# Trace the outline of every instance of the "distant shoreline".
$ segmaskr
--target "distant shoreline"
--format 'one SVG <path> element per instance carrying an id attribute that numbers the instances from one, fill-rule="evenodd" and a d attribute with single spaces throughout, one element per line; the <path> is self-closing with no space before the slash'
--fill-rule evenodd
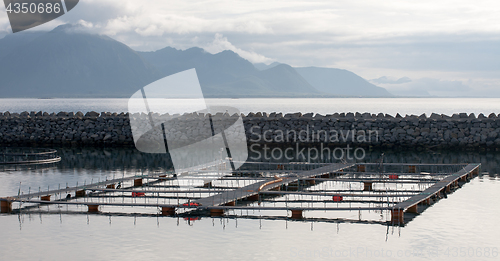
<path id="1" fill-rule="evenodd" d="M 244 98 L 234 99 L 224 98 L 206 98 L 206 103 L 210 106 L 229 106 L 238 109 L 241 113 L 260 112 L 270 113 L 275 112 L 282 113 L 311 112 L 325 115 L 337 112 L 383 113 L 394 116 L 398 113 L 402 115 L 420 115 L 424 113 L 428 115 L 434 113 L 450 115 L 463 112 L 477 114 L 481 113 L 488 114 L 492 112 L 500 114 L 500 98 L 371 98 Z M 69 99 L 61 98 L 53 99 L 2 99 L 0 103 L 0 112 L 6 111 L 20 113 L 27 111 L 57 113 L 63 111 L 75 113 L 79 111 L 86 113 L 91 111 L 104 112 L 115 112 L 119 113 L 128 111 L 128 98 L 107 98 L 91 99 L 73 98 Z M 177 107 L 179 111 L 174 113 L 183 113 L 191 110 L 186 110 L 183 100 L 170 100 L 170 110 Z"/>
<path id="2" fill-rule="evenodd" d="M 222 96 L 206 95 L 205 98 L 212 99 L 278 99 L 282 98 L 293 99 L 324 99 L 333 98 L 350 99 L 354 98 L 365 99 L 376 99 L 380 98 L 395 99 L 401 99 L 399 98 L 408 99 L 453 99 L 457 98 L 470 99 L 474 99 L 478 98 L 483 99 L 496 99 L 500 98 L 500 97 L 478 96 L 399 96 L 395 95 L 391 96 L 365 96 L 361 95 L 353 96 L 343 96 L 324 94 L 326 95 L 306 95 L 302 96 L 292 95 L 278 95 L 274 96 L 266 95 L 256 95 L 234 96 Z M 117 97 L 109 96 L 101 96 L 97 97 L 87 96 L 70 96 L 66 97 L 0 97 L 0 99 L 126 99 L 131 98 L 128 96 L 123 96 Z"/>

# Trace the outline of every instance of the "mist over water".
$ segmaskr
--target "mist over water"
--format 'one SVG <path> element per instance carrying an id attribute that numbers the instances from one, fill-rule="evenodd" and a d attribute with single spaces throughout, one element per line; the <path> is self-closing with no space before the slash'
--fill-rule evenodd
<path id="1" fill-rule="evenodd" d="M 291 113 L 295 112 L 329 114 L 347 112 L 365 112 L 390 114 L 394 116 L 398 113 L 403 116 L 407 114 L 420 115 L 426 113 L 428 117 L 432 113 L 451 115 L 455 113 L 473 113 L 477 116 L 480 112 L 487 116 L 491 113 L 500 114 L 500 98 L 322 98 L 276 98 L 262 99 L 206 99 L 209 104 L 213 105 L 234 107 L 246 114 L 250 112 L 274 112 Z M 63 111 L 68 112 L 76 112 L 80 111 L 84 113 L 91 111 L 102 112 L 127 112 L 128 99 L 0 99 L 0 112 L 8 111 L 20 113 L 24 111 L 42 111 L 50 113 Z M 175 103 L 181 108 L 184 102 L 180 100 L 167 100 L 169 104 Z"/>

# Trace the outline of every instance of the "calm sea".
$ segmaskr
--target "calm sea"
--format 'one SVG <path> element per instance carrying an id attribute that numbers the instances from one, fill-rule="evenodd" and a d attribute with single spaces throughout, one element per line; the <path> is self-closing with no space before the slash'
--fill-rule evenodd
<path id="1" fill-rule="evenodd" d="M 326 98 L 322 99 L 286 98 L 270 98 L 268 99 L 207 99 L 207 103 L 218 105 L 231 106 L 239 109 L 242 113 L 257 112 L 273 112 L 292 113 L 299 112 L 306 113 L 310 112 L 324 114 L 329 114 L 337 112 L 386 113 L 393 115 L 400 114 L 416 115 L 436 113 L 449 115 L 462 112 L 488 115 L 492 113 L 500 114 L 500 98 L 382 98 Z M 81 112 L 85 113 L 89 111 L 106 112 L 127 112 L 128 99 L 0 99 L 0 112 L 8 111 L 13 112 L 33 111 L 56 112 L 64 111 L 69 112 Z M 181 108 L 184 102 L 180 100 L 165 100 L 170 104 Z"/>
<path id="2" fill-rule="evenodd" d="M 339 222 L 335 223 L 276 220 L 209 218 L 188 222 L 182 218 L 162 217 L 142 217 L 75 214 L 58 214 L 57 206 L 41 206 L 42 210 L 51 209 L 55 214 L 34 214 L 10 215 L 0 214 L 1 247 L 0 260 L 498 260 L 500 226 L 498 226 L 500 189 L 499 169 L 500 165 L 500 153 L 465 153 L 447 152 L 440 153 L 386 152 L 386 162 L 425 162 L 432 163 L 483 162 L 482 175 L 427 209 L 404 227 L 389 227 L 379 224 Z M 61 186 L 70 185 L 133 174 L 142 168 L 152 170 L 163 167 L 158 158 L 147 158 L 131 149 L 58 149 L 63 160 L 53 168 L 25 170 L 0 169 L 0 196 L 16 195 L 19 188 L 24 192 Z M 358 211 L 330 214 L 353 220 L 358 219 Z M 367 162 L 378 158 L 380 151 L 367 154 Z M 362 212 L 363 217 L 372 215 L 376 217 L 381 214 Z M 305 216 L 328 214 L 321 211 L 315 214 L 306 212 Z M 266 215 L 270 213 L 254 211 L 254 215 Z"/>
<path id="3" fill-rule="evenodd" d="M 335 223 L 248 219 L 203 218 L 192 223 L 182 219 L 167 217 L 141 217 L 74 214 L 33 214 L 11 215 L 0 214 L 0 260 L 499 260 L 500 236 L 498 199 L 500 199 L 500 152 L 398 152 L 384 151 L 386 162 L 461 163 L 482 163 L 482 175 L 427 209 L 404 227 L 388 227 L 384 225 L 340 222 Z M 67 184 L 74 185 L 122 175 L 132 175 L 143 169 L 161 170 L 164 166 L 161 158 L 141 154 L 132 149 L 58 149 L 63 160 L 51 168 L 25 169 L 0 168 L 0 197 L 16 195 L 20 187 L 22 191 L 55 188 Z M 243 113 L 260 111 L 273 112 L 312 112 L 325 114 L 337 112 L 361 112 L 399 114 L 445 113 L 449 115 L 456 112 L 479 113 L 500 113 L 500 99 L 395 99 L 215 99 L 210 102 L 237 107 Z M 127 110 L 127 99 L 0 99 L 0 111 L 20 112 L 25 111 L 45 111 L 49 112 L 70 111 L 102 111 L 121 112 Z M 366 161 L 373 162 L 378 158 L 381 152 L 368 152 Z M 357 219 L 358 211 L 343 213 L 347 219 Z"/>

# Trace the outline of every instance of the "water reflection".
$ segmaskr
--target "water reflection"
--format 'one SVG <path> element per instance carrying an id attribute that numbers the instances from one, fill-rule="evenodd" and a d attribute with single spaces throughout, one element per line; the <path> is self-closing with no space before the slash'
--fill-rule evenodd
<path id="1" fill-rule="evenodd" d="M 168 154 L 156 154 L 142 153 L 133 148 L 57 148 L 57 154 L 63 159 L 58 163 L 45 166 L 41 165 L 35 166 L 24 166 L 34 169 L 48 167 L 55 168 L 60 171 L 74 170 L 91 171 L 89 170 L 108 171 L 119 171 L 123 170 L 132 171 L 154 171 L 171 170 L 173 166 Z M 365 157 L 361 160 L 347 160 L 350 162 L 377 162 L 381 159 L 381 154 L 384 153 L 384 162 L 389 163 L 422 163 L 435 164 L 482 163 L 482 172 L 486 172 L 493 177 L 500 173 L 500 152 L 474 152 L 452 151 L 426 151 L 422 152 L 412 151 L 392 151 L 366 150 Z M 339 162 L 325 157 L 323 160 L 311 160 L 311 162 L 325 163 L 326 162 Z M 290 162 L 284 158 L 277 158 L 279 159 L 261 160 L 267 162 Z M 17 166 L 18 169 L 22 169 L 22 166 Z M 248 159 L 254 155 L 250 154 Z M 13 166 L 9 168 L 17 168 Z"/>
<path id="2" fill-rule="evenodd" d="M 350 162 L 358 162 L 375 163 L 380 162 L 383 153 L 383 161 L 386 163 L 414 163 L 437 164 L 451 164 L 474 163 L 482 163 L 481 171 L 488 175 L 495 177 L 500 173 L 500 152 L 478 152 L 456 151 L 410 151 L 366 150 L 363 158 L 357 161 L 354 157 L 351 159 L 342 158 Z M 256 157 L 259 155 L 255 153 L 250 153 L 249 158 L 260 158 L 267 162 L 291 162 L 284 157 L 276 158 L 268 157 L 268 160 L 264 159 L 262 151 L 259 151 L 262 157 Z M 312 154 L 312 158 L 309 162 L 313 163 L 334 162 L 341 162 L 333 157 L 328 158 L 326 154 L 321 158 Z M 303 158 L 299 157 L 292 157 L 295 159 L 299 158 L 302 161 L 307 161 L 307 157 Z"/>
<path id="3" fill-rule="evenodd" d="M 182 217 L 164 217 L 153 214 L 98 214 L 76 213 L 72 215 L 64 215 L 64 208 L 57 214 L 29 213 L 18 215 L 0 215 L 0 229 L 5 236 L 0 241 L 6 250 L 2 252 L 2 260 L 64 260 L 100 260 L 161 259 L 190 260 L 214 260 L 214 255 L 206 253 L 217 253 L 217 260 L 277 260 L 285 258 L 289 260 L 423 260 L 447 260 L 454 254 L 453 249 L 473 249 L 465 257 L 457 256 L 453 260 L 495 260 L 498 256 L 498 236 L 500 228 L 497 224 L 499 211 L 494 207 L 499 196 L 498 181 L 484 176 L 473 180 L 448 198 L 431 207 L 406 227 L 390 227 L 369 224 L 342 222 L 292 221 L 284 217 L 279 220 L 272 218 L 237 218 L 223 217 L 186 220 Z M 407 160 L 429 162 L 445 162 L 454 158 L 455 153 L 442 153 L 431 156 L 415 153 L 387 153 L 387 161 Z M 495 172 L 499 156 L 486 153 L 466 153 L 458 159 L 483 163 L 483 171 Z M 106 164 L 107 157 L 102 157 L 102 150 L 85 150 L 86 156 L 93 161 L 89 166 L 98 167 Z M 79 165 L 74 159 L 72 164 L 58 164 L 57 172 L 67 172 L 75 167 L 84 172 L 85 166 Z M 145 158 L 140 159 L 134 168 L 155 166 Z M 4 175 L 0 174 L 0 181 L 17 180 L 19 175 Z M 379 152 L 368 153 L 374 160 L 380 156 Z M 489 258 L 483 257 L 488 250 Z M 130 153 L 126 158 L 133 159 Z M 47 174 L 44 179 L 51 178 Z"/>
<path id="4" fill-rule="evenodd" d="M 103 171 L 110 170 L 114 171 L 119 170 L 138 171 L 143 170 L 158 171 L 172 169 L 173 166 L 169 157 L 168 154 L 156 154 L 142 153 L 133 148 L 59 148 L 58 153 L 62 160 L 57 166 L 58 169 L 63 170 L 73 169 L 80 170 L 99 170 Z"/>
<path id="5" fill-rule="evenodd" d="M 172 169 L 171 161 L 166 154 L 157 154 L 141 153 L 134 149 L 124 148 L 58 148 L 58 154 L 63 159 L 56 164 L 14 167 L 19 169 L 10 169 L 3 172 L 16 175 L 0 175 L 3 184 L 0 188 L 0 196 L 8 196 L 23 193 L 33 192 L 41 188 L 59 188 L 75 184 L 88 184 L 96 181 L 113 178 L 117 175 L 122 175 L 126 176 L 125 172 L 138 173 L 147 171 L 162 172 Z M 422 163 L 433 164 L 482 163 L 482 178 L 489 177 L 494 178 L 498 176 L 498 163 L 500 159 L 500 153 L 492 152 L 470 152 L 466 153 L 453 151 L 432 152 L 396 151 L 367 151 L 362 162 L 376 162 L 380 160 L 382 153 L 384 153 L 384 163 Z M 283 217 L 287 218 L 287 212 L 283 215 L 269 215 L 266 219 L 279 220 Z M 345 220 L 361 220 L 361 211 L 358 217 L 349 213 Z M 316 164 L 298 164 L 298 166 L 311 166 Z M 302 198 L 296 202 L 307 204 L 311 203 L 307 201 L 301 202 Z M 385 220 L 382 216 L 381 224 L 385 224 Z M 286 204 L 293 203 L 287 198 Z M 157 215 L 157 211 L 152 211 L 152 215 Z M 318 219 L 314 222 L 320 222 L 325 220 Z M 283 162 L 278 158 L 275 162 Z M 271 202 L 274 206 L 278 202 Z M 377 220 L 375 217 L 368 220 Z M 36 173 L 41 175 L 30 175 Z M 239 216 L 250 216 L 241 214 Z M 22 168 L 32 168 L 23 170 Z M 47 213 L 51 211 L 41 211 Z M 179 200 L 179 194 L 176 199 Z"/>

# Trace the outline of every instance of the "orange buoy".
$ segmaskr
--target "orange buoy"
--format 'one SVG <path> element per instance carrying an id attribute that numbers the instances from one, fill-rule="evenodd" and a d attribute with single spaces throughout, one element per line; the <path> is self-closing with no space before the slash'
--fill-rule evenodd
<path id="1" fill-rule="evenodd" d="M 85 194 L 85 190 L 79 190 L 75 192 L 75 197 L 84 197 L 86 193 Z"/>
<path id="2" fill-rule="evenodd" d="M 391 222 L 394 224 L 404 224 L 404 211 L 401 209 L 392 209 L 391 212 Z"/>
<path id="3" fill-rule="evenodd" d="M 135 179 L 134 182 L 134 186 L 137 187 L 141 186 L 143 185 L 143 181 L 142 178 L 140 179 Z"/>
<path id="4" fill-rule="evenodd" d="M 210 216 L 223 216 L 224 214 L 224 209 L 210 209 Z"/>
<path id="5" fill-rule="evenodd" d="M 364 189 L 362 190 L 367 191 L 372 191 L 373 189 L 373 187 L 372 182 L 364 182 Z"/>
<path id="6" fill-rule="evenodd" d="M 294 219 L 302 219 L 303 217 L 303 210 L 299 209 L 295 209 L 291 210 L 292 213 L 291 218 Z"/>
<path id="7" fill-rule="evenodd" d="M 165 216 L 170 216 L 175 215 L 175 208 L 171 207 L 162 207 L 162 215 Z"/>
<path id="8" fill-rule="evenodd" d="M 10 213 L 12 210 L 12 202 L 10 201 L 2 201 L 0 202 L 1 206 L 1 213 Z"/>
<path id="9" fill-rule="evenodd" d="M 90 205 L 89 203 L 88 208 L 88 212 L 93 213 L 99 212 L 99 205 Z"/>

